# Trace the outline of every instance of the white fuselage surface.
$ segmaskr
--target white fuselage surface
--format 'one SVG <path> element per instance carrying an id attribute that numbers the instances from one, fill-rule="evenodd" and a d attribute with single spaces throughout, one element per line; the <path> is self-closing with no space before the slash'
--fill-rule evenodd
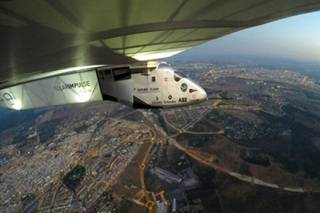
<path id="1" fill-rule="evenodd" d="M 207 94 L 201 87 L 192 81 L 175 73 L 173 69 L 169 65 L 162 63 L 155 67 L 121 67 L 113 69 L 98 69 L 98 75 L 101 91 L 105 99 L 117 101 L 133 106 L 135 108 L 160 108 L 173 107 L 194 104 L 207 100 Z"/>
<path id="2" fill-rule="evenodd" d="M 207 99 L 206 93 L 200 86 L 188 79 L 177 74 L 170 66 L 165 63 L 153 62 L 143 62 L 145 63 L 113 66 L 106 65 L 92 66 L 89 67 L 54 71 L 48 75 L 39 75 L 30 79 L 23 79 L 10 85 L 0 89 L 0 106 L 17 110 L 30 109 L 48 106 L 89 102 L 108 100 L 119 102 L 137 108 L 162 108 L 188 105 L 201 102 Z"/>

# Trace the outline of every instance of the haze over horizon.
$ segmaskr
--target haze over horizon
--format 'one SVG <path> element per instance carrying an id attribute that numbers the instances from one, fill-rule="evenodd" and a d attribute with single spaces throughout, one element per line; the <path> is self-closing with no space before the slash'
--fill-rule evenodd
<path id="1" fill-rule="evenodd" d="M 320 12 L 314 12 L 283 19 L 259 26 L 239 31 L 223 37 L 208 42 L 177 55 L 175 58 L 191 58 L 195 57 L 199 58 L 203 57 L 226 56 L 244 56 L 249 57 L 272 58 L 319 64 L 320 60 Z"/>

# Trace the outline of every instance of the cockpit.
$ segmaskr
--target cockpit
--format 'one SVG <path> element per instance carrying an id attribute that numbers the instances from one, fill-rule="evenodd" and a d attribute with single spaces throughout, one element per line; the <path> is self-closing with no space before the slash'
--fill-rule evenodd
<path id="1" fill-rule="evenodd" d="M 183 78 L 187 78 L 185 75 L 176 71 L 174 71 L 174 80 L 177 82 L 181 80 Z"/>

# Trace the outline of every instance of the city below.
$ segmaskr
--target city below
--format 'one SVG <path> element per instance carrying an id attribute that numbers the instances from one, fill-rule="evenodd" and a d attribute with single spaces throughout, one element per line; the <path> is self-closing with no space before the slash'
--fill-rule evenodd
<path id="1" fill-rule="evenodd" d="M 241 64 L 180 63 L 173 65 L 175 69 L 197 82 L 206 90 L 209 100 L 203 103 L 185 107 L 168 109 L 136 110 L 113 102 L 109 102 L 64 106 L 18 112 L 8 111 L 1 112 L 8 121 L 2 124 L 0 130 L 0 212 L 181 212 L 302 212 L 317 212 L 320 208 L 320 80 L 292 70 L 268 68 L 262 66 Z"/>

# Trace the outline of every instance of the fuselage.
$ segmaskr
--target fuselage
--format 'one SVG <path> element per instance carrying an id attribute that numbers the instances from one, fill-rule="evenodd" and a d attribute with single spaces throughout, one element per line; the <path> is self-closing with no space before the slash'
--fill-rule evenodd
<path id="1" fill-rule="evenodd" d="M 98 69 L 97 72 L 102 95 L 105 100 L 111 100 L 120 102 L 134 107 L 135 108 L 162 108 L 182 106 L 189 105 L 202 102 L 207 100 L 207 95 L 204 89 L 189 79 L 176 73 L 172 67 L 165 63 L 159 63 L 155 66 L 147 66 L 149 65 L 135 67 L 134 66 L 107 68 Z"/>
<path id="2" fill-rule="evenodd" d="M 19 110 L 29 109 L 57 105 L 70 104 L 108 100 L 119 102 L 135 108 L 162 108 L 182 106 L 201 102 L 207 99 L 206 92 L 198 85 L 189 79 L 177 74 L 168 64 L 156 62 L 143 62 L 135 64 L 119 65 L 114 66 L 106 65 L 100 65 L 53 71 L 48 75 L 44 76 L 40 74 L 31 78 L 22 79 L 16 82 L 12 82 L 6 87 L 0 89 L 0 106 L 12 109 Z"/>

